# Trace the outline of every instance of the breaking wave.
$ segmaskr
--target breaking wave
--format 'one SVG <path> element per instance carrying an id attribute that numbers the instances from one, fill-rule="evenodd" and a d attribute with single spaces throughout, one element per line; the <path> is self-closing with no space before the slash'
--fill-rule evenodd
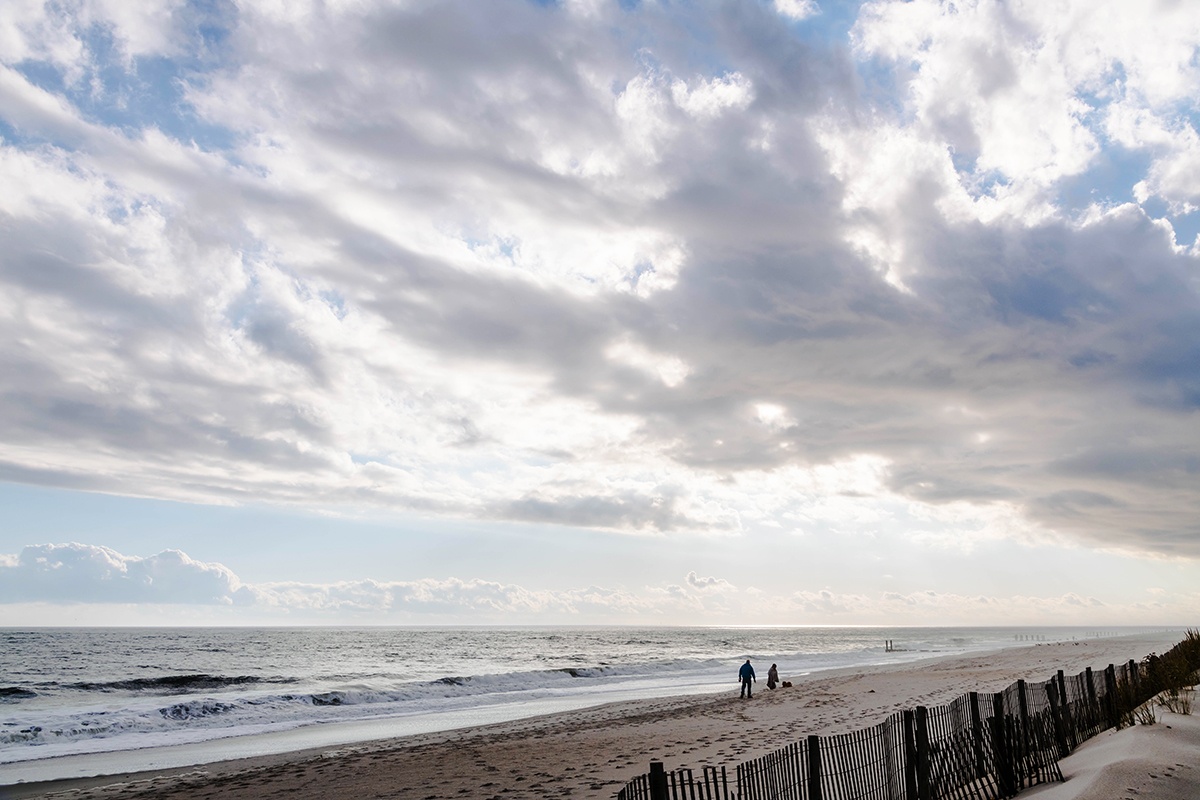
<path id="1" fill-rule="evenodd" d="M 264 683 L 269 684 L 284 684 L 297 682 L 295 678 L 264 678 L 256 676 L 228 676 L 204 674 L 186 674 L 103 682 L 83 682 L 67 684 L 65 688 L 87 691 L 109 692 L 114 691 L 171 693 L 182 693 Z"/>

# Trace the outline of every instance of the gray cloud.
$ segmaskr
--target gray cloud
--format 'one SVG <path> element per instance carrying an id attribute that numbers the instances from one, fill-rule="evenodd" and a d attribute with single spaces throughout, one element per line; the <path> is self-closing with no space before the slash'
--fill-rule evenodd
<path id="1" fill-rule="evenodd" d="M 612 496 L 585 496 L 568 492 L 565 497 L 524 497 L 495 510 L 496 516 L 504 519 L 564 525 L 634 530 L 668 531 L 698 527 L 708 527 L 707 523 L 687 518 L 678 507 L 678 491 L 669 487 L 657 487 L 653 493 L 626 492 Z"/>

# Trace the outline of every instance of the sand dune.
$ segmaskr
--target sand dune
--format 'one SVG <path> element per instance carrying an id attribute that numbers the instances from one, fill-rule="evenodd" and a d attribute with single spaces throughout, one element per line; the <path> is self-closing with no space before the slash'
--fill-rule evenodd
<path id="1" fill-rule="evenodd" d="M 1193 800 L 1200 798 L 1200 717 L 1161 713 L 1156 724 L 1148 726 L 1140 725 L 1118 731 L 1107 731 L 1083 745 L 1060 764 L 1066 780 L 1062 783 L 1036 787 L 1020 796 L 1032 800 Z"/>

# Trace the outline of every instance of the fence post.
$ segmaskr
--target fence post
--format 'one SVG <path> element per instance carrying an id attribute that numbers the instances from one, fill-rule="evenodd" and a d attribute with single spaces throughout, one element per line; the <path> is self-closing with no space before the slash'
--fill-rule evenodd
<path id="1" fill-rule="evenodd" d="M 649 780 L 650 800 L 668 800 L 667 783 L 667 777 L 665 772 L 663 763 L 659 761 L 650 761 L 650 767 Z"/>
<path id="2" fill-rule="evenodd" d="M 1105 678 L 1106 708 L 1108 717 L 1109 727 L 1114 728 L 1118 728 L 1120 723 L 1118 707 L 1117 688 L 1115 674 L 1115 666 L 1111 664 L 1105 669 Z"/>
<path id="3" fill-rule="evenodd" d="M 1017 768 L 1016 773 L 1016 783 L 1018 787 L 1025 785 L 1027 780 L 1026 772 L 1028 755 L 1034 748 L 1032 740 L 1032 732 L 1029 721 L 1026 683 L 1024 679 L 1018 679 L 1017 683 L 1018 693 L 1018 703 L 1020 726 L 1019 735 L 1015 744 L 1018 749 L 1014 756 L 1014 764 Z"/>
<path id="4" fill-rule="evenodd" d="M 927 708 L 919 705 L 915 710 L 915 730 L 917 793 L 918 800 L 932 800 L 930 781 L 930 746 L 928 730 Z"/>
<path id="5" fill-rule="evenodd" d="M 811 735 L 807 737 L 808 749 L 808 800 L 823 800 L 821 784 L 821 757 L 820 736 Z"/>
<path id="6" fill-rule="evenodd" d="M 918 800 L 917 761 L 917 751 L 915 734 L 914 711 L 905 708 L 902 712 L 902 721 L 904 740 L 905 796 L 905 800 Z"/>
<path id="7" fill-rule="evenodd" d="M 974 755 L 975 773 L 974 777 L 978 779 L 983 777 L 986 769 L 984 757 L 983 734 L 983 729 L 979 705 L 979 697 L 977 692 L 969 692 L 969 702 Z"/>
<path id="8" fill-rule="evenodd" d="M 1153 697 L 1161 691 L 1162 687 L 1160 669 L 1160 657 L 1152 652 L 1146 659 L 1146 680 L 1149 685 L 1147 691 L 1149 697 Z"/>
<path id="9" fill-rule="evenodd" d="M 1052 679 L 1045 687 L 1050 707 L 1055 737 L 1059 758 L 1064 759 L 1070 755 L 1070 750 L 1066 736 L 1063 718 L 1063 711 L 1058 701 L 1058 692 L 1056 681 Z"/>
<path id="10" fill-rule="evenodd" d="M 1012 766 L 1012 760 L 1008 740 L 1007 731 L 1008 725 L 1005 713 L 1002 693 L 996 693 L 993 697 L 993 714 L 991 721 L 993 749 L 995 756 L 999 797 L 1004 798 L 1015 796 L 1016 792 Z"/>
<path id="11" fill-rule="evenodd" d="M 1088 707 L 1089 711 L 1088 722 L 1089 728 L 1093 725 L 1096 719 L 1099 715 L 1099 709 L 1097 701 L 1093 672 L 1090 666 L 1085 669 L 1085 682 L 1088 698 Z"/>
<path id="12" fill-rule="evenodd" d="M 1143 699 L 1141 695 L 1139 670 L 1137 662 L 1131 659 L 1128 663 L 1130 685 L 1132 690 L 1132 698 L 1131 702 L 1134 709 L 1142 703 Z"/>
<path id="13" fill-rule="evenodd" d="M 1065 678 L 1063 670 L 1059 669 L 1056 674 L 1062 706 L 1062 710 L 1064 726 L 1070 746 L 1072 750 L 1078 746 L 1078 739 L 1075 715 L 1071 710 L 1065 684 Z"/>

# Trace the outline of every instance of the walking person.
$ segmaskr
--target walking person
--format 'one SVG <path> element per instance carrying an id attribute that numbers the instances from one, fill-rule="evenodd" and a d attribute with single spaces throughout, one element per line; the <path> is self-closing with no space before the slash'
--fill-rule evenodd
<path id="1" fill-rule="evenodd" d="M 776 664 L 772 664 L 768 672 L 767 686 L 769 690 L 773 690 L 779 683 L 779 678 Z"/>
<path id="2" fill-rule="evenodd" d="M 739 677 L 741 684 L 741 698 L 752 698 L 752 683 L 756 681 L 755 672 L 749 657 L 739 670 Z"/>

